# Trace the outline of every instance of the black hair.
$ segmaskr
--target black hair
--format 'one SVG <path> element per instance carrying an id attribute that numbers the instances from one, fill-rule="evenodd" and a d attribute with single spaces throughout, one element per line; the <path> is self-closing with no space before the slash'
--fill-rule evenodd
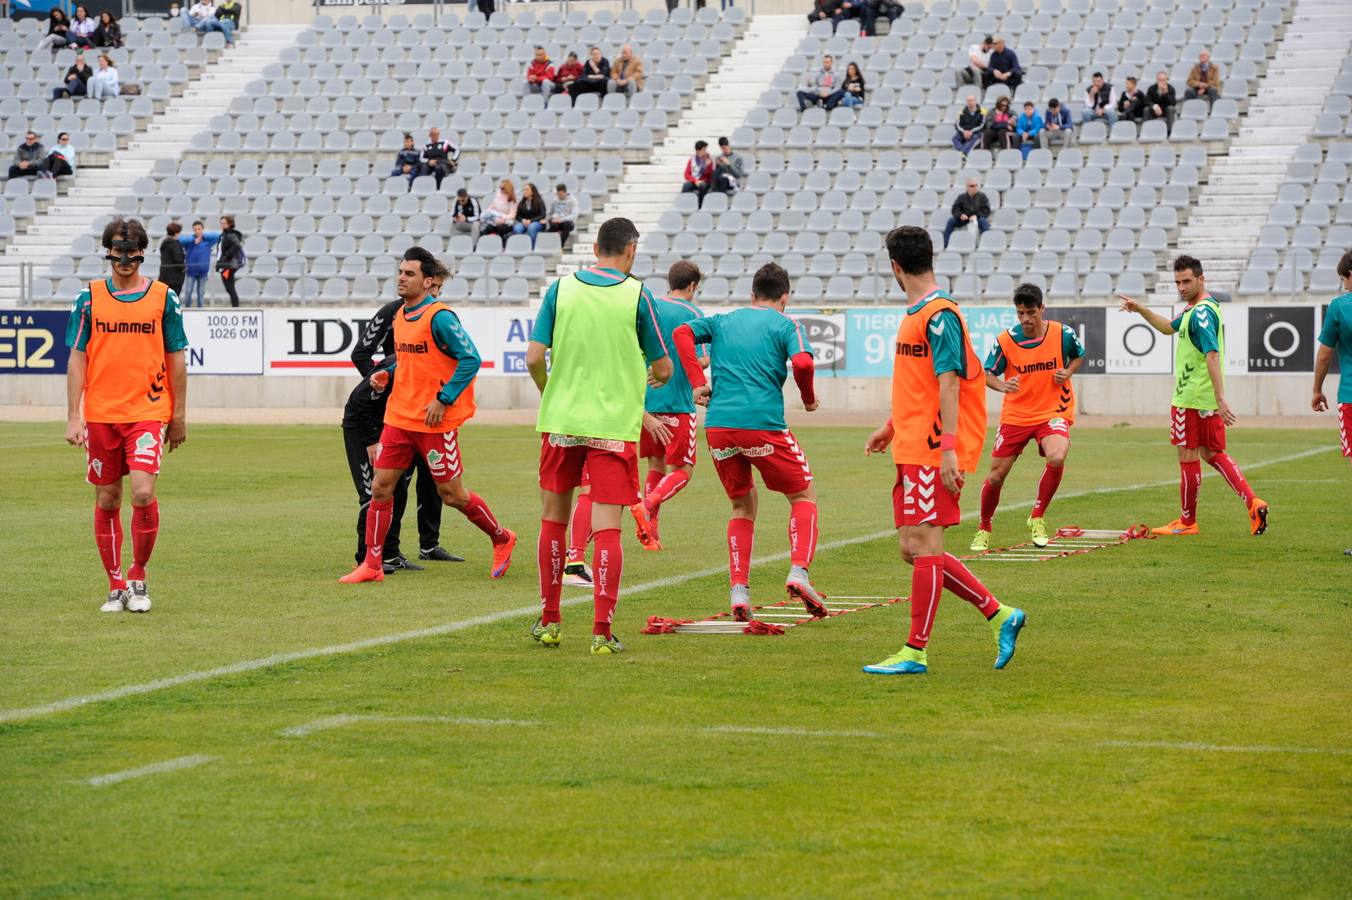
<path id="1" fill-rule="evenodd" d="M 696 264 L 687 260 L 680 260 L 673 264 L 668 271 L 667 280 L 669 289 L 675 291 L 684 290 L 698 284 L 702 281 L 702 272 Z"/>
<path id="2" fill-rule="evenodd" d="M 597 252 L 599 256 L 613 257 L 623 255 L 630 246 L 637 243 L 639 239 L 639 233 L 633 222 L 626 218 L 617 217 L 609 219 L 600 226 L 597 237 Z"/>
<path id="3" fill-rule="evenodd" d="M 786 270 L 775 262 L 765 264 L 755 272 L 752 282 L 752 293 L 754 298 L 762 300 L 778 300 L 788 295 L 791 289 L 789 276 Z"/>
<path id="4" fill-rule="evenodd" d="M 180 234 L 182 230 L 181 224 L 177 222 L 171 222 L 166 227 L 166 235 L 169 237 L 174 237 Z"/>
<path id="5" fill-rule="evenodd" d="M 556 191 L 560 191 L 567 192 L 567 187 L 565 183 L 560 183 L 555 186 Z"/>
<path id="6" fill-rule="evenodd" d="M 1037 285 L 1029 283 L 1021 283 L 1016 287 L 1013 297 L 1014 305 L 1018 307 L 1041 307 L 1045 304 L 1042 290 Z"/>
<path id="7" fill-rule="evenodd" d="M 708 142 L 703 140 L 697 140 L 694 147 L 696 152 L 704 149 L 708 147 Z"/>
<path id="8" fill-rule="evenodd" d="M 1350 249 L 1343 254 L 1338 263 L 1336 271 L 1339 276 L 1345 279 L 1352 275 L 1352 249 Z"/>
<path id="9" fill-rule="evenodd" d="M 724 136 L 718 139 L 717 143 L 721 146 L 730 146 L 730 142 L 728 137 Z"/>
<path id="10" fill-rule="evenodd" d="M 1092 73 L 1092 78 L 1104 78 L 1102 71 L 1096 71 Z"/>
<path id="11" fill-rule="evenodd" d="M 885 241 L 889 258 L 907 275 L 917 276 L 933 272 L 933 243 L 927 230 L 916 226 L 900 226 L 889 232 Z"/>
<path id="12" fill-rule="evenodd" d="M 200 219 L 192 222 L 192 227 L 196 227 L 201 226 L 205 229 L 205 223 Z"/>
<path id="13" fill-rule="evenodd" d="M 135 242 L 139 251 L 144 252 L 150 242 L 145 228 L 138 219 L 124 219 L 119 217 L 110 222 L 103 231 L 101 241 L 103 248 L 111 250 L 114 241 L 128 241 Z"/>
<path id="14" fill-rule="evenodd" d="M 425 278 L 431 278 L 436 277 L 439 271 L 444 272 L 445 268 L 435 257 L 432 253 L 424 248 L 415 245 L 406 249 L 401 261 L 418 263 L 421 274 Z"/>
<path id="15" fill-rule="evenodd" d="M 1055 109 L 1060 107 L 1060 103 L 1059 99 L 1055 98 L 1051 98 L 1048 102 L 1048 109 Z"/>
<path id="16" fill-rule="evenodd" d="M 58 133 L 58 142 L 63 138 L 69 137 L 69 132 L 63 132 Z"/>
<path id="17" fill-rule="evenodd" d="M 1173 268 L 1175 273 L 1186 271 L 1191 271 L 1195 276 L 1200 277 L 1203 275 L 1203 270 L 1202 263 L 1196 258 L 1187 254 L 1178 256 L 1175 260 Z"/>

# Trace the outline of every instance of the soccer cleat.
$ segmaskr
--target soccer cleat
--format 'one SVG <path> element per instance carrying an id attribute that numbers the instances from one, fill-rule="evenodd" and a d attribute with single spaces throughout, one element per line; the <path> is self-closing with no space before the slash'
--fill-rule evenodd
<path id="1" fill-rule="evenodd" d="M 579 562 L 566 565 L 562 582 L 564 586 L 584 588 L 592 588 L 594 584 L 593 574 L 585 562 Z"/>
<path id="2" fill-rule="evenodd" d="M 128 580 L 128 596 L 126 602 L 126 610 L 135 613 L 141 613 L 148 612 L 151 608 L 151 602 L 144 580 Z"/>
<path id="3" fill-rule="evenodd" d="M 909 646 L 904 646 L 901 650 L 877 663 L 864 666 L 861 671 L 869 674 L 886 675 L 914 675 L 927 673 L 927 658 L 926 651 L 913 648 Z"/>
<path id="4" fill-rule="evenodd" d="M 625 648 L 617 639 L 612 636 L 608 638 L 602 635 L 593 635 L 590 651 L 591 655 L 610 655 L 624 652 Z"/>
<path id="5" fill-rule="evenodd" d="M 130 595 L 128 590 L 124 589 L 115 589 L 109 591 L 108 597 L 104 604 L 100 607 L 100 611 L 105 613 L 116 612 L 123 612 L 126 607 L 126 603 Z"/>
<path id="6" fill-rule="evenodd" d="M 506 530 L 507 540 L 501 543 L 493 545 L 493 566 L 491 572 L 491 577 L 496 579 L 504 576 L 510 568 L 512 553 L 517 541 L 517 535 L 510 530 Z"/>
<path id="7" fill-rule="evenodd" d="M 647 511 L 643 501 L 630 506 L 629 509 L 636 523 L 636 536 L 643 549 L 653 551 L 662 550 L 661 545 Z"/>
<path id="8" fill-rule="evenodd" d="M 807 612 L 815 618 L 825 618 L 830 614 L 825 605 L 826 596 L 818 592 L 810 581 L 807 569 L 799 566 L 792 566 L 785 587 L 789 596 L 802 602 Z"/>
<path id="9" fill-rule="evenodd" d="M 976 552 L 985 552 L 989 549 L 991 532 L 980 528 L 970 544 L 970 550 Z"/>
<path id="10" fill-rule="evenodd" d="M 537 642 L 547 647 L 556 648 L 561 642 L 561 627 L 560 623 L 543 624 L 542 619 L 538 619 L 529 632 Z"/>
<path id="11" fill-rule="evenodd" d="M 1260 535 L 1264 533 L 1267 527 L 1268 505 L 1259 498 L 1255 497 L 1249 505 L 1249 516 L 1252 535 Z"/>
<path id="12" fill-rule="evenodd" d="M 338 579 L 340 583 L 351 584 L 370 582 L 382 582 L 386 576 L 383 570 L 378 570 L 363 563 L 357 566 L 351 573 Z"/>
<path id="13" fill-rule="evenodd" d="M 439 545 L 429 549 L 420 549 L 419 556 L 421 560 L 445 562 L 465 562 L 464 557 L 450 552 Z"/>
<path id="14" fill-rule="evenodd" d="M 1174 535 L 1178 536 L 1193 535 L 1199 534 L 1199 529 L 1197 523 L 1189 524 L 1184 524 L 1180 518 L 1166 525 L 1152 529 L 1152 534 L 1163 536 Z"/>
<path id="15" fill-rule="evenodd" d="M 1021 609 L 1004 606 L 990 621 L 998 646 L 998 653 L 994 665 L 994 669 L 1003 669 L 1014 655 L 1018 636 L 1021 630 L 1026 625 L 1026 615 Z"/>
<path id="16" fill-rule="evenodd" d="M 733 585 L 730 594 L 730 603 L 733 620 L 743 622 L 749 622 L 753 620 L 748 585 Z"/>
<path id="17" fill-rule="evenodd" d="M 1044 518 L 1040 517 L 1030 517 L 1025 524 L 1030 529 L 1032 541 L 1035 547 L 1042 548 L 1046 547 L 1050 542 L 1050 536 L 1047 525 Z"/>
<path id="18" fill-rule="evenodd" d="M 384 574 L 391 574 L 399 570 L 418 571 L 424 571 L 425 567 L 411 563 L 406 557 L 399 555 L 383 561 Z"/>

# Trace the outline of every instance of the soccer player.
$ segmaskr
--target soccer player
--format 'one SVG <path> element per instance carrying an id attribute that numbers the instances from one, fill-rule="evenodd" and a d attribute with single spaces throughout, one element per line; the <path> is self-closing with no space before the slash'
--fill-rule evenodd
<path id="1" fill-rule="evenodd" d="M 1352 250 L 1347 250 L 1337 264 L 1337 273 L 1341 281 L 1344 293 L 1331 301 L 1325 314 L 1319 338 L 1320 345 L 1315 364 L 1312 406 L 1315 412 L 1328 410 L 1328 402 L 1323 392 L 1323 385 L 1336 350 L 1340 360 L 1340 376 L 1338 396 L 1339 430 L 1343 455 L 1352 460 Z M 1345 553 L 1352 555 L 1352 548 Z"/>
<path id="2" fill-rule="evenodd" d="M 480 366 L 480 355 L 455 313 L 428 292 L 428 278 L 445 277 L 446 269 L 424 248 L 413 246 L 404 253 L 397 275 L 397 289 L 404 306 L 394 318 L 395 364 L 392 382 L 389 370 L 378 370 L 369 378 L 373 387 L 390 390 L 375 461 L 375 474 L 366 521 L 366 559 L 340 581 L 344 583 L 383 581 L 383 548 L 392 519 L 394 490 L 417 454 L 424 457 L 444 503 L 455 508 L 491 539 L 493 554 L 491 578 L 502 578 L 510 567 L 516 534 L 500 525 L 482 498 L 462 484 L 463 466 L 458 445 L 458 430 L 475 412 L 473 384 Z"/>
<path id="3" fill-rule="evenodd" d="M 753 275 L 750 307 L 687 322 L 674 329 L 673 340 L 697 403 L 708 407 L 705 423 L 706 438 L 718 476 L 733 507 L 727 530 L 730 576 L 730 605 L 736 620 L 751 620 L 749 580 L 758 496 L 752 474 L 756 469 L 768 489 L 784 495 L 790 504 L 789 537 L 792 564 L 784 588 L 815 617 L 826 617 L 825 597 L 814 588 L 808 575 L 818 541 L 818 511 L 809 462 L 785 422 L 783 388 L 790 363 L 805 411 L 812 412 L 820 406 L 813 385 L 814 363 L 811 348 L 803 329 L 784 313 L 791 291 L 788 273 L 776 263 L 765 264 Z M 714 382 L 712 390 L 696 354 L 696 344 L 710 344 Z"/>
<path id="4" fill-rule="evenodd" d="M 1029 440 L 1034 440 L 1046 462 L 1028 524 L 1035 547 L 1046 547 L 1051 539 L 1044 515 L 1061 481 L 1069 446 L 1069 429 L 1074 420 L 1075 400 L 1071 378 L 1083 363 L 1084 351 L 1074 330 L 1044 318 L 1043 293 L 1035 284 L 1020 284 L 1013 297 L 1019 324 L 999 335 L 985 362 L 985 385 L 1005 395 L 989 473 L 982 488 L 980 525 L 970 549 L 984 553 L 989 547 L 993 518 L 1005 479 Z M 1011 368 L 1015 375 L 1007 379 L 1000 378 Z"/>
<path id="5" fill-rule="evenodd" d="M 619 531 L 624 511 L 640 500 L 636 449 L 642 427 L 645 388 L 650 380 L 663 384 L 671 377 L 671 367 L 652 296 L 640 281 L 630 276 L 640 235 L 630 220 L 616 217 L 601 224 L 595 246 L 597 264 L 554 281 L 547 290 L 527 348 L 526 366 L 542 395 L 536 428 L 542 435 L 539 474 L 543 510 L 538 555 L 542 614 L 531 630 L 532 638 L 547 646 L 556 647 L 561 641 L 560 599 L 567 530 L 573 492 L 587 477 L 590 499 L 594 611 L 591 654 L 618 654 L 626 648 L 613 636 L 612 625 L 622 580 L 623 554 Z"/>
<path id="6" fill-rule="evenodd" d="M 110 585 L 103 612 L 148 612 L 152 606 L 145 577 L 159 529 L 159 512 L 155 489 L 165 443 L 171 453 L 186 441 L 186 340 L 178 296 L 164 284 L 139 274 L 149 239 L 139 220 L 118 218 L 105 227 L 101 241 L 111 265 L 110 277 L 90 283 L 75 300 L 65 338 L 70 351 L 67 378 L 68 408 L 67 443 L 87 450 L 87 481 L 95 486 L 94 537 Z M 124 475 L 131 484 L 133 561 L 124 576 L 122 568 L 123 529 L 120 512 Z"/>
<path id="7" fill-rule="evenodd" d="M 1000 604 L 978 578 L 944 548 L 944 530 L 960 521 L 959 501 L 966 474 L 979 464 L 986 426 L 985 386 L 982 371 L 955 301 L 937 286 L 933 271 L 933 244 L 926 229 L 904 225 L 887 234 L 886 242 L 893 276 L 907 296 L 908 306 L 895 342 L 891 419 L 868 438 L 864 453 L 883 453 L 890 445 L 898 476 L 891 495 L 903 560 L 912 565 L 910 600 L 910 631 L 905 645 L 896 653 L 863 669 L 865 673 L 885 675 L 920 675 L 928 672 L 927 648 L 943 588 L 972 604 L 989 621 L 997 643 L 996 669 L 1004 668 L 1015 653 L 1017 637 L 1027 618 L 1022 610 Z"/>
<path id="8" fill-rule="evenodd" d="M 696 458 L 696 418 L 691 386 L 681 367 L 675 367 L 672 377 L 665 385 L 648 388 L 645 399 L 645 424 L 640 443 L 640 455 L 648 461 L 644 500 L 630 509 L 636 522 L 639 542 L 645 549 L 660 550 L 659 519 L 660 508 L 689 483 Z M 680 325 L 703 315 L 693 302 L 702 280 L 702 272 L 694 263 L 682 260 L 675 263 L 668 269 L 668 295 L 656 299 L 655 305 L 664 340 L 670 345 L 672 332 Z M 702 366 L 709 363 L 706 355 L 700 358 Z"/>
<path id="9" fill-rule="evenodd" d="M 1175 353 L 1175 385 L 1171 413 L 1171 443 L 1179 449 L 1181 517 L 1152 531 L 1157 535 L 1198 535 L 1197 504 L 1201 481 L 1200 457 L 1218 471 L 1235 493 L 1245 501 L 1252 535 L 1262 535 L 1267 527 L 1268 505 L 1254 494 L 1237 464 L 1226 452 L 1226 427 L 1237 421 L 1224 396 L 1224 333 L 1219 305 L 1206 289 L 1201 262 L 1192 256 L 1181 255 L 1174 261 L 1175 283 L 1186 310 L 1171 320 L 1120 294 L 1123 310 L 1138 313 L 1161 334 L 1180 334 Z"/>

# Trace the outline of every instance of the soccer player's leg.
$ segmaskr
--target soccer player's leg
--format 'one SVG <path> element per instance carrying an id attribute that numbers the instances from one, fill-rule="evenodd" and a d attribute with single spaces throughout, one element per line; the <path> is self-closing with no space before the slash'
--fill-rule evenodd
<path id="1" fill-rule="evenodd" d="M 122 495 L 122 478 L 126 471 L 120 426 L 100 423 L 88 423 L 86 427 L 87 480 L 95 489 L 93 532 L 98 553 L 108 579 L 109 593 L 101 608 L 102 612 L 123 612 L 129 593 L 122 565 L 122 553 L 124 534 L 120 511 Z"/>
<path id="2" fill-rule="evenodd" d="M 989 549 L 991 534 L 993 530 L 993 518 L 999 503 L 1003 485 L 1028 440 L 1027 430 L 1020 426 L 1002 425 L 998 430 L 991 460 L 991 466 L 981 491 L 980 500 L 980 518 L 978 530 L 971 543 L 970 549 L 977 552 L 984 552 Z"/>
<path id="3" fill-rule="evenodd" d="M 1197 505 L 1201 481 L 1200 454 L 1201 438 L 1201 419 L 1197 410 L 1177 407 L 1171 407 L 1170 442 L 1177 448 L 1180 471 L 1180 517 L 1166 525 L 1151 529 L 1155 535 L 1168 536 L 1198 535 Z"/>
<path id="4" fill-rule="evenodd" d="M 1046 547 L 1050 542 L 1050 531 L 1045 520 L 1045 514 L 1061 482 L 1069 447 L 1069 427 L 1064 419 L 1054 419 L 1039 427 L 1037 438 L 1040 452 L 1045 460 L 1044 470 L 1039 481 L 1037 496 L 1027 523 L 1035 547 Z"/>
<path id="5" fill-rule="evenodd" d="M 726 532 L 729 565 L 730 607 L 735 619 L 748 622 L 752 617 L 749 587 L 749 577 L 754 541 L 755 521 L 758 509 L 758 497 L 753 480 L 751 466 L 738 443 L 737 432 L 730 429 L 706 429 L 706 436 L 716 473 L 732 505 L 732 509 Z"/>
<path id="6" fill-rule="evenodd" d="M 584 482 L 585 447 L 565 446 L 551 441 L 551 436 L 545 433 L 542 437 L 539 468 L 539 482 L 542 502 L 541 527 L 537 551 L 537 558 L 541 604 L 541 616 L 531 630 L 532 638 L 546 646 L 557 647 L 561 640 L 561 616 L 560 605 L 570 509 L 574 518 L 573 529 L 574 539 L 579 540 L 578 512 L 572 505 L 573 491 Z M 587 496 L 587 522 L 582 528 L 580 543 L 584 550 L 590 533 L 590 498 Z"/>
<path id="7" fill-rule="evenodd" d="M 503 577 L 509 570 L 517 537 L 515 533 L 501 525 L 481 496 L 467 488 L 463 482 L 463 462 L 458 446 L 458 432 L 454 431 L 438 434 L 417 434 L 416 440 L 444 504 L 456 509 L 472 524 L 488 536 L 492 544 L 493 556 L 490 576 L 495 579 Z"/>
<path id="8" fill-rule="evenodd" d="M 1252 535 L 1261 535 L 1267 530 L 1268 504 L 1256 496 L 1238 465 L 1225 451 L 1226 445 L 1225 425 L 1219 412 L 1203 418 L 1199 451 L 1202 458 L 1220 474 L 1230 488 L 1244 501 Z"/>
<path id="9" fill-rule="evenodd" d="M 589 482 L 583 472 L 576 499 L 568 519 L 569 542 L 564 569 L 565 576 L 564 583 L 569 586 L 590 588 L 594 585 L 591 572 L 586 562 L 586 549 L 592 538 L 591 508 L 592 504 Z"/>
<path id="10" fill-rule="evenodd" d="M 128 591 L 126 610 L 132 612 L 148 612 L 152 606 L 146 583 L 146 568 L 153 552 L 159 529 L 159 512 L 155 489 L 164 447 L 165 424 L 157 421 L 148 421 L 125 427 L 123 449 L 131 491 L 132 508 L 131 527 L 133 551 L 133 562 L 127 573 Z"/>
<path id="11" fill-rule="evenodd" d="M 749 432 L 755 439 L 747 442 L 759 449 L 748 458 L 752 465 L 759 471 L 767 489 L 783 494 L 790 503 L 788 534 L 790 546 L 790 570 L 785 583 L 785 589 L 790 598 L 801 602 L 809 614 L 820 618 L 829 615 L 825 604 L 826 596 L 817 590 L 810 580 L 809 569 L 814 558 L 819 536 L 818 511 L 809 462 L 790 430 L 779 432 Z"/>
<path id="12" fill-rule="evenodd" d="M 665 463 L 666 445 L 651 434 L 645 427 L 640 433 L 638 455 L 646 461 L 646 478 L 639 500 L 634 504 L 630 504 L 629 510 L 635 521 L 636 537 L 642 547 L 646 550 L 661 550 L 660 541 L 653 526 L 646 500 L 649 494 L 666 475 Z M 668 416 L 657 416 L 662 421 L 666 423 Z"/>
<path id="13" fill-rule="evenodd" d="M 412 462 L 414 456 L 419 450 L 415 434 L 386 425 L 381 433 L 371 486 L 371 499 L 367 507 L 365 540 L 366 554 L 364 560 L 350 573 L 338 580 L 344 584 L 384 581 L 383 560 L 384 543 L 393 518 L 394 492 L 398 482 Z"/>
<path id="14" fill-rule="evenodd" d="M 647 490 L 644 503 L 651 523 L 653 536 L 660 546 L 659 517 L 662 505 L 673 498 L 687 486 L 691 479 L 696 459 L 696 420 L 694 414 L 673 414 L 667 418 L 671 421 L 672 436 L 665 448 L 665 453 L 661 460 L 663 474 L 659 481 Z"/>
<path id="15" fill-rule="evenodd" d="M 591 484 L 594 544 L 592 566 L 594 611 L 593 634 L 591 651 L 593 655 L 608 655 L 623 652 L 625 648 L 612 634 L 613 620 L 621 589 L 624 559 L 620 528 L 623 512 L 639 500 L 637 444 L 627 443 L 621 448 L 609 449 L 587 446 L 585 468 Z"/>

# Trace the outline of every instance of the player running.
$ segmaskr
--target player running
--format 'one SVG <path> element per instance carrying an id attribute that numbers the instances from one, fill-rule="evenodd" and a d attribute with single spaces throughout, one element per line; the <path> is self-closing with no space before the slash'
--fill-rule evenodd
<path id="1" fill-rule="evenodd" d="M 1268 505 L 1254 494 L 1237 464 L 1226 453 L 1226 427 L 1237 421 L 1224 397 L 1225 340 L 1219 304 L 1206 290 L 1202 264 L 1194 257 L 1182 254 L 1174 261 L 1175 285 L 1187 308 L 1172 321 L 1123 295 L 1118 295 L 1124 311 L 1139 313 L 1154 329 L 1166 335 L 1179 333 L 1175 356 L 1175 385 L 1171 413 L 1171 443 L 1179 449 L 1181 517 L 1167 525 L 1152 529 L 1155 535 L 1198 535 L 1197 504 L 1201 480 L 1199 456 L 1219 472 L 1233 491 L 1245 501 L 1252 535 L 1262 535 L 1267 527 Z"/>
<path id="2" fill-rule="evenodd" d="M 65 339 L 70 351 L 67 378 L 68 408 L 67 443 L 87 448 L 87 481 L 95 487 L 94 532 L 96 545 L 109 581 L 109 594 L 100 611 L 145 613 L 152 607 L 145 576 L 159 530 L 159 512 L 155 489 L 165 442 L 171 452 L 186 441 L 186 340 L 178 296 L 164 284 L 139 274 L 149 237 L 139 220 L 116 219 L 105 227 L 101 239 L 112 269 L 109 278 L 92 282 L 75 299 Z M 120 512 L 124 475 L 131 483 L 133 563 L 123 576 L 122 564 L 123 529 Z"/>
<path id="3" fill-rule="evenodd" d="M 911 617 L 909 637 L 900 651 L 875 664 L 862 667 L 866 674 L 910 675 L 927 673 L 927 648 L 940 598 L 944 587 L 976 607 L 990 623 L 998 648 L 994 669 L 1004 668 L 1015 653 L 1017 637 L 1027 621 L 1023 610 L 1000 604 L 978 578 L 944 548 L 944 528 L 958 524 L 960 492 L 967 473 L 979 464 L 986 426 L 985 383 L 956 302 L 937 286 L 933 272 L 933 245 L 927 230 L 903 225 L 885 238 L 893 276 L 906 294 L 908 306 L 896 337 L 892 391 L 892 413 L 889 421 L 871 435 L 865 445 L 866 454 L 885 452 L 890 445 L 898 476 L 893 491 L 893 508 L 903 559 L 913 566 L 910 595 Z"/>
<path id="4" fill-rule="evenodd" d="M 375 474 L 366 521 L 366 558 L 350 574 L 338 579 L 344 583 L 383 581 L 383 546 L 392 521 L 394 489 L 417 454 L 424 457 L 443 502 L 461 512 L 468 520 L 491 538 L 493 550 L 491 577 L 500 579 L 509 569 L 517 535 L 501 526 L 481 497 L 462 484 L 463 466 L 458 445 L 458 430 L 476 411 L 473 385 L 481 363 L 478 351 L 451 308 L 428 293 L 428 278 L 445 277 L 446 269 L 426 249 L 415 246 L 405 251 L 397 275 L 397 289 L 404 306 L 394 318 L 395 366 L 375 461 Z M 383 390 L 390 382 L 389 370 L 379 370 L 371 376 L 372 385 Z"/>
<path id="5" fill-rule="evenodd" d="M 671 378 L 665 385 L 648 387 L 645 399 L 645 421 L 640 443 L 640 456 L 647 460 L 647 474 L 643 500 L 630 508 L 637 526 L 638 541 L 646 549 L 661 550 L 658 519 L 662 505 L 671 499 L 689 483 L 696 460 L 696 418 L 691 386 L 681 367 L 675 367 Z M 702 280 L 702 272 L 694 263 L 682 260 L 673 264 L 668 271 L 668 295 L 656 299 L 655 303 L 663 338 L 670 345 L 672 332 L 680 325 L 703 315 L 693 302 Z M 707 366 L 708 359 L 706 355 L 701 358 L 701 364 Z"/>
<path id="6" fill-rule="evenodd" d="M 826 617 L 825 597 L 814 588 L 808 575 L 818 541 L 818 512 L 809 463 L 785 421 L 783 390 L 789 362 L 806 412 L 819 408 L 813 385 L 814 361 L 804 330 L 784 313 L 791 291 L 788 273 L 777 264 L 767 263 L 753 275 L 751 307 L 687 322 L 674 329 L 673 340 L 697 403 L 708 407 L 705 423 L 706 438 L 718 475 L 733 508 L 727 529 L 732 614 L 739 621 L 751 620 L 749 579 L 758 497 L 751 471 L 758 470 L 767 489 L 783 494 L 790 503 L 789 536 L 792 564 L 785 585 L 789 596 L 801 602 L 812 616 Z M 710 388 L 696 352 L 696 344 L 710 344 L 715 391 Z"/>
<path id="7" fill-rule="evenodd" d="M 1323 385 L 1336 350 L 1340 360 L 1340 378 L 1338 396 L 1339 430 L 1343 455 L 1352 460 L 1352 250 L 1348 250 L 1340 259 L 1336 271 L 1342 283 L 1344 293 L 1331 301 L 1325 313 L 1319 339 L 1320 345 L 1315 364 L 1312 407 L 1318 413 L 1328 409 L 1328 402 L 1323 392 Z M 1352 555 L 1352 548 L 1345 553 Z"/>
<path id="8" fill-rule="evenodd" d="M 623 653 L 624 647 L 613 635 L 612 624 L 621 584 L 623 561 L 620 528 L 624 511 L 640 499 L 636 450 L 644 415 L 644 394 L 649 378 L 664 384 L 672 374 L 652 295 L 631 275 L 639 235 L 631 220 L 614 217 L 601 225 L 595 246 L 597 264 L 552 282 L 536 319 L 526 357 L 527 367 L 542 395 L 536 430 L 542 432 L 539 477 L 543 504 L 538 559 L 542 612 L 530 634 L 544 646 L 557 646 L 561 639 L 560 600 L 569 514 L 574 490 L 587 478 L 590 484 L 590 529 L 594 542 L 592 567 L 594 607 L 592 655 Z"/>
<path id="9" fill-rule="evenodd" d="M 1005 394 L 990 470 L 981 492 L 980 524 L 970 550 L 983 552 L 989 549 L 993 518 L 1005 480 L 1028 441 L 1033 439 L 1046 462 L 1028 524 L 1035 547 L 1046 547 L 1051 539 L 1044 516 L 1061 481 L 1069 446 L 1069 429 L 1074 420 L 1075 400 L 1071 378 L 1084 362 L 1084 350 L 1074 330 L 1044 318 L 1043 292 L 1034 284 L 1020 284 L 1013 297 L 1019 324 L 998 335 L 985 363 L 987 387 Z M 1009 369 L 1015 373 L 1011 378 L 1001 379 Z"/>

